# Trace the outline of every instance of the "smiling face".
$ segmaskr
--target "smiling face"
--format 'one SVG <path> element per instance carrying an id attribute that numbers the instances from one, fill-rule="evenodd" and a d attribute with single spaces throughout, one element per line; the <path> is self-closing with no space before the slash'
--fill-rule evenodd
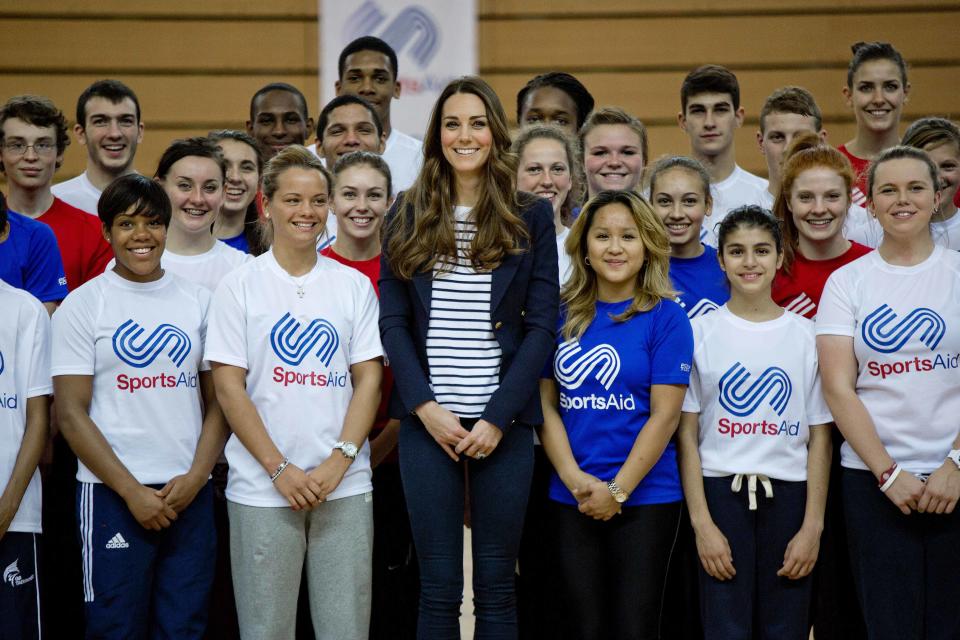
<path id="1" fill-rule="evenodd" d="M 88 100 L 85 107 L 86 121 L 83 126 L 75 125 L 74 130 L 79 142 L 87 148 L 89 162 L 97 166 L 106 174 L 118 176 L 127 172 L 133 164 L 138 144 L 142 142 L 144 128 L 143 123 L 138 121 L 136 105 L 128 96 L 116 104 L 107 98 L 95 96 Z"/>
<path id="2" fill-rule="evenodd" d="M 443 155 L 458 177 L 475 179 L 481 175 L 487 162 L 493 143 L 493 135 L 490 129 L 485 105 L 479 97 L 471 93 L 458 93 L 450 96 L 443 104 L 440 122 L 440 141 Z"/>
<path id="3" fill-rule="evenodd" d="M 10 118 L 3 123 L 3 145 L 0 157 L 10 188 L 19 190 L 30 191 L 49 186 L 52 181 L 57 166 L 63 154 L 58 152 L 56 145 L 56 130 L 54 126 L 38 127 L 18 118 Z M 10 147 L 23 147 L 16 149 Z"/>
<path id="4" fill-rule="evenodd" d="M 724 93 L 704 93 L 690 96 L 684 112 L 680 114 L 679 121 L 681 127 L 689 137 L 693 154 L 698 157 L 715 157 L 727 151 L 733 143 L 736 129 L 742 125 L 744 113 L 743 108 L 735 109 L 730 94 Z"/>
<path id="5" fill-rule="evenodd" d="M 606 302 L 622 301 L 633 297 L 637 281 L 637 277 L 644 263 L 645 251 L 638 227 L 629 209 L 621 203 L 611 203 L 600 208 L 596 213 L 587 232 L 587 256 L 590 268 L 596 273 L 599 299 Z"/>
<path id="6" fill-rule="evenodd" d="M 309 130 L 313 129 L 313 121 L 303 114 L 304 107 L 296 95 L 286 90 L 272 90 L 258 97 L 255 104 L 253 120 L 247 122 L 248 133 L 257 140 L 265 160 L 271 158 L 282 149 L 292 144 L 304 144 Z"/>
<path id="7" fill-rule="evenodd" d="M 849 194 L 843 177 L 827 167 L 812 167 L 798 174 L 794 180 L 788 197 L 788 201 L 793 220 L 798 232 L 802 250 L 804 243 L 822 244 L 835 240 L 841 233 L 850 202 Z"/>
<path id="8" fill-rule="evenodd" d="M 783 254 L 777 252 L 775 239 L 767 229 L 751 226 L 741 225 L 727 235 L 719 257 L 721 267 L 725 272 L 731 287 L 731 293 L 750 296 L 765 295 L 769 297 L 776 272 L 782 264 Z"/>
<path id="9" fill-rule="evenodd" d="M 625 124 L 602 125 L 595 126 L 584 136 L 584 164 L 589 190 L 591 196 L 604 190 L 634 190 L 640 181 L 643 170 L 642 143 L 639 134 Z"/>
<path id="10" fill-rule="evenodd" d="M 356 95 L 368 101 L 376 110 L 382 122 L 386 125 L 390 123 L 390 108 L 392 99 L 400 97 L 401 87 L 396 78 L 387 55 L 377 51 L 367 50 L 356 52 L 347 56 L 344 62 L 344 73 L 342 78 L 334 83 L 337 95 Z"/>
<path id="11" fill-rule="evenodd" d="M 160 266 L 162 254 L 164 250 L 167 230 L 158 215 L 150 217 L 140 214 L 134 213 L 135 206 L 126 212 L 115 217 L 110 228 L 103 230 L 104 237 L 111 246 L 115 257 L 114 272 L 124 279 L 135 282 L 148 282 L 157 280 L 164 274 Z"/>
<path id="12" fill-rule="evenodd" d="M 764 119 L 764 129 L 762 133 L 758 131 L 757 138 L 760 149 L 766 161 L 770 183 L 778 186 L 781 180 L 781 167 L 784 153 L 797 134 L 805 132 L 820 134 L 822 139 L 825 139 L 824 132 L 817 130 L 815 117 L 792 113 L 781 113 L 773 112 L 766 115 Z"/>
<path id="13" fill-rule="evenodd" d="M 333 167 L 339 157 L 348 153 L 361 150 L 381 154 L 383 150 L 383 141 L 378 135 L 376 125 L 369 110 L 360 104 L 347 104 L 334 109 L 328 114 L 328 118 L 320 145 L 320 150 L 325 160 L 327 167 Z"/>
<path id="14" fill-rule="evenodd" d="M 664 223 L 666 227 L 673 254 L 683 256 L 695 256 L 700 254 L 700 230 L 705 217 L 710 214 L 701 179 L 696 173 L 681 167 L 674 167 L 659 174 L 656 178 L 655 188 L 651 194 L 653 209 Z"/>
<path id="15" fill-rule="evenodd" d="M 955 197 L 960 185 L 960 145 L 954 142 L 948 142 L 924 149 L 938 168 L 941 192 L 942 210 L 955 210 Z"/>
<path id="16" fill-rule="evenodd" d="M 378 236 L 387 210 L 390 205 L 387 181 L 386 177 L 379 171 L 370 166 L 361 164 L 351 166 L 343 170 L 337 175 L 333 199 L 333 210 L 337 218 L 338 233 L 342 236 L 347 236 L 356 240 L 363 240 Z"/>
<path id="17" fill-rule="evenodd" d="M 572 178 L 565 146 L 557 140 L 546 138 L 539 138 L 531 141 L 524 147 L 518 166 L 518 189 L 532 193 L 545 198 L 551 202 L 555 216 L 560 216 L 560 210 L 572 187 Z"/>
<path id="18" fill-rule="evenodd" d="M 324 230 L 328 213 L 329 187 L 324 177 L 318 170 L 295 167 L 286 170 L 278 176 L 276 190 L 272 197 L 264 202 L 264 215 L 271 221 L 274 239 L 274 245 L 287 250 L 315 249 L 317 239 Z"/>
<path id="19" fill-rule="evenodd" d="M 577 135 L 577 106 L 573 99 L 564 91 L 555 87 L 543 86 L 529 92 L 525 98 L 520 120 L 521 126 L 536 124 L 550 124 L 560 127 L 573 137 Z"/>
<path id="20" fill-rule="evenodd" d="M 211 158 L 195 156 L 187 156 L 172 164 L 165 177 L 160 180 L 172 204 L 172 212 L 171 225 L 184 232 L 191 234 L 211 234 L 210 228 L 219 211 L 223 201 L 223 176 L 220 166 Z"/>
<path id="21" fill-rule="evenodd" d="M 899 123 L 903 106 L 907 99 L 910 86 L 904 84 L 899 68 L 893 61 L 885 59 L 874 59 L 863 63 L 854 73 L 852 87 L 844 87 L 843 92 L 848 104 L 853 110 L 859 128 L 878 133 L 886 132 L 896 128 Z"/>
<path id="22" fill-rule="evenodd" d="M 921 160 L 910 158 L 898 158 L 879 163 L 874 170 L 874 184 L 868 206 L 877 219 L 886 234 L 898 236 L 904 238 L 921 237 L 929 233 L 929 225 L 933 210 L 940 205 L 940 195 L 932 181 L 927 165 Z"/>
<path id="23" fill-rule="evenodd" d="M 222 212 L 227 215 L 243 215 L 256 195 L 259 181 L 259 175 L 256 151 L 246 143 L 228 138 L 217 142 L 217 146 L 221 149 L 227 167 Z"/>

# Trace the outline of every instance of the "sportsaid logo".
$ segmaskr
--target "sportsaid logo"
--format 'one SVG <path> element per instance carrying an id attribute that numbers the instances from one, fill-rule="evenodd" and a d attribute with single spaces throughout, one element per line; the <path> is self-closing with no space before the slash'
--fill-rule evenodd
<path id="1" fill-rule="evenodd" d="M 687 310 L 688 319 L 692 319 L 710 313 L 719 309 L 720 307 L 713 301 L 703 297 Z M 686 306 L 682 300 L 678 297 L 676 300 L 681 306 L 686 309 Z"/>
<path id="2" fill-rule="evenodd" d="M 564 343 L 559 347 L 554 363 L 554 374 L 561 387 L 560 396 L 560 407 L 569 410 L 596 409 L 635 410 L 636 406 L 635 399 L 632 394 L 610 394 L 572 395 L 565 392 L 578 389 L 589 379 L 595 379 L 605 390 L 609 391 L 619 373 L 621 364 L 618 352 L 610 344 L 598 344 L 584 353 L 577 338 Z"/>
<path id="3" fill-rule="evenodd" d="M 916 356 L 912 358 L 898 359 L 882 362 L 871 360 L 867 361 L 867 372 L 872 376 L 884 379 L 889 376 L 910 373 L 925 373 L 939 368 L 946 369 L 957 369 L 960 365 L 960 354 L 933 352 L 942 340 L 946 332 L 946 323 L 940 315 L 928 308 L 917 308 L 912 310 L 903 317 L 899 317 L 889 305 L 883 304 L 866 316 L 861 324 L 861 335 L 866 345 L 878 353 L 891 354 L 898 352 L 915 339 L 932 352 L 929 357 Z"/>
<path id="4" fill-rule="evenodd" d="M 328 367 L 340 344 L 338 332 L 330 322 L 322 319 L 313 319 L 304 327 L 288 311 L 273 326 L 270 336 L 271 347 L 278 358 L 291 367 L 299 367 L 310 354 L 314 354 L 324 367 Z M 302 371 L 278 366 L 273 369 L 273 381 L 287 386 L 346 387 L 346 372 L 326 371 Z"/>
<path id="5" fill-rule="evenodd" d="M 118 327 L 112 338 L 113 349 L 118 358 L 129 366 L 139 369 L 145 368 L 155 362 L 160 355 L 165 355 L 175 367 L 179 369 L 191 351 L 192 343 L 187 333 L 174 325 L 166 323 L 158 325 L 146 338 L 144 328 L 132 319 L 128 319 Z M 197 372 L 179 372 L 165 372 L 148 376 L 130 376 L 123 374 L 117 375 L 117 389 L 133 393 L 143 389 L 190 387 L 197 388 Z"/>
<path id="6" fill-rule="evenodd" d="M 18 394 L 8 394 L 4 392 L 0 394 L 0 408 L 5 409 L 11 409 L 13 410 L 18 408 Z M 1 377 L 5 369 L 5 360 L 2 352 L 0 352 L 0 375 Z"/>
<path id="7" fill-rule="evenodd" d="M 736 417 L 744 417 L 755 413 L 765 404 L 777 414 L 778 418 L 764 419 L 752 422 L 738 422 L 723 416 L 719 421 L 718 432 L 723 435 L 728 435 L 732 438 L 741 435 L 784 435 L 795 436 L 799 435 L 799 422 L 792 423 L 782 418 L 792 394 L 792 383 L 786 372 L 778 367 L 769 367 L 752 380 L 753 376 L 740 362 L 736 362 L 722 376 L 719 383 L 720 394 L 719 399 L 721 406 Z"/>

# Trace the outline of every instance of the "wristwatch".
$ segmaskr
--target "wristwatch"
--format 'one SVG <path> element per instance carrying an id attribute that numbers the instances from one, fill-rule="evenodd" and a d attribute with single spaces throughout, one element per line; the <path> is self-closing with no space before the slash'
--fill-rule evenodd
<path id="1" fill-rule="evenodd" d="M 338 441 L 333 448 L 335 450 L 339 450 L 344 457 L 351 461 L 356 459 L 359 449 L 355 443 L 347 441 Z"/>
<path id="2" fill-rule="evenodd" d="M 960 469 L 960 449 L 952 449 L 948 454 L 947 459 L 950 460 Z"/>
<path id="3" fill-rule="evenodd" d="M 606 486 L 617 503 L 622 504 L 628 500 L 629 494 L 619 487 L 615 480 L 609 480 Z"/>

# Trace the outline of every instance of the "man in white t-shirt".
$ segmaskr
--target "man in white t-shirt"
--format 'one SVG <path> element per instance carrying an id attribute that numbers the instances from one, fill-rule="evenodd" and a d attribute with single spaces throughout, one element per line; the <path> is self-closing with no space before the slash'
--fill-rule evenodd
<path id="1" fill-rule="evenodd" d="M 335 84 L 337 95 L 356 95 L 368 101 L 378 113 L 386 138 L 383 156 L 391 170 L 394 192 L 398 193 L 409 188 L 417 177 L 423 160 L 421 141 L 392 128 L 390 113 L 392 100 L 401 98 L 401 85 L 398 79 L 398 66 L 396 53 L 390 45 L 377 37 L 365 36 L 350 42 L 341 52 L 338 64 L 338 79 Z"/>
<path id="2" fill-rule="evenodd" d="M 116 80 L 100 80 L 90 85 L 80 96 L 77 103 L 76 120 L 73 130 L 79 144 L 86 147 L 88 156 L 85 171 L 77 177 L 52 186 L 53 195 L 72 206 L 92 214 L 97 215 L 97 203 L 104 188 L 117 177 L 134 172 L 133 165 L 138 145 L 142 140 L 144 131 L 138 98 L 130 88 Z"/>
<path id="3" fill-rule="evenodd" d="M 731 210 L 744 205 L 762 205 L 767 186 L 765 180 L 744 170 L 736 164 L 734 137 L 736 130 L 743 124 L 744 110 L 740 105 L 740 90 L 736 76 L 726 68 L 718 65 L 704 65 L 690 72 L 681 85 L 681 111 L 678 115 L 679 125 L 690 138 L 692 156 L 702 163 L 710 175 L 713 206 L 709 225 L 705 224 L 701 233 L 703 242 L 716 246 L 715 228 Z"/>

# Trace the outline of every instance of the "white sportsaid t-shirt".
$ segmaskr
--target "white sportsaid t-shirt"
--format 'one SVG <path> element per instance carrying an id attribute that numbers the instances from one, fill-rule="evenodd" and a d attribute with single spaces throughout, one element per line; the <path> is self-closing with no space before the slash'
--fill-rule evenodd
<path id="1" fill-rule="evenodd" d="M 904 469 L 914 473 L 931 473 L 942 465 L 960 430 L 960 264 L 960 254 L 937 245 L 931 255 L 920 264 L 906 267 L 887 264 L 876 250 L 838 269 L 828 279 L 821 300 L 816 325 L 817 335 L 853 336 L 858 369 L 856 392 L 870 414 L 878 435 L 889 453 Z M 869 469 L 848 444 L 844 443 L 841 450 L 841 462 L 844 467 L 865 470 Z"/>
<path id="2" fill-rule="evenodd" d="M 93 393 L 89 414 L 122 463 L 141 484 L 163 484 L 191 468 L 202 426 L 202 412 L 198 373 L 209 368 L 202 360 L 207 311 L 211 295 L 207 290 L 167 272 L 154 282 L 138 283 L 127 280 L 110 270 L 74 290 L 53 315 L 52 375 L 93 375 Z M 77 477 L 80 482 L 101 482 L 81 461 Z"/>
<path id="3" fill-rule="evenodd" d="M 53 195 L 70 205 L 94 215 L 98 215 L 98 202 L 102 193 L 89 180 L 85 172 L 69 180 L 53 185 L 51 189 Z"/>
<path id="4" fill-rule="evenodd" d="M 48 315 L 41 303 L 23 290 L 17 289 L 0 280 L 0 494 L 4 491 L 11 477 L 26 429 L 26 407 L 28 399 L 53 393 L 50 372 L 50 327 Z M 20 505 L 7 530 L 13 532 L 41 533 L 41 487 L 39 470 L 34 470 Z"/>
<path id="5" fill-rule="evenodd" d="M 378 302 L 369 279 L 359 272 L 320 255 L 312 272 L 296 278 L 288 274 L 269 251 L 229 274 L 217 290 L 213 299 L 205 356 L 210 361 L 247 369 L 247 391 L 275 445 L 294 464 L 308 472 L 330 456 L 340 436 L 353 391 L 349 366 L 383 356 L 378 327 Z M 250 506 L 269 507 L 290 507 L 285 498 L 274 488 L 267 473 L 234 434 L 225 447 L 230 470 L 226 495 L 230 501 Z M 365 442 L 336 490 L 328 496 L 329 500 L 359 495 L 372 489 L 368 446 Z"/>
<path id="6" fill-rule="evenodd" d="M 725 305 L 716 312 L 696 317 L 691 321 L 694 337 L 694 356 L 689 387 L 681 411 L 699 414 L 701 463 L 704 477 L 717 477 L 735 474 L 759 474 L 785 481 L 804 481 L 807 477 L 807 450 L 810 426 L 829 423 L 833 420 L 821 393 L 813 322 L 786 310 L 778 319 L 762 322 L 751 322 L 736 316 Z"/>
<path id="7" fill-rule="evenodd" d="M 710 187 L 713 203 L 711 215 L 705 219 L 701 231 L 701 241 L 713 247 L 717 246 L 716 226 L 734 209 L 746 205 L 756 205 L 763 206 L 769 198 L 766 180 L 748 172 L 736 165 L 732 173 L 725 179 L 720 182 L 711 183 Z"/>
<path id="8" fill-rule="evenodd" d="M 198 255 L 179 255 L 166 250 L 162 256 L 161 263 L 163 268 L 187 280 L 203 286 L 211 292 L 215 291 L 223 277 L 237 268 L 253 259 L 252 256 L 218 241 L 213 246 L 209 251 Z"/>

